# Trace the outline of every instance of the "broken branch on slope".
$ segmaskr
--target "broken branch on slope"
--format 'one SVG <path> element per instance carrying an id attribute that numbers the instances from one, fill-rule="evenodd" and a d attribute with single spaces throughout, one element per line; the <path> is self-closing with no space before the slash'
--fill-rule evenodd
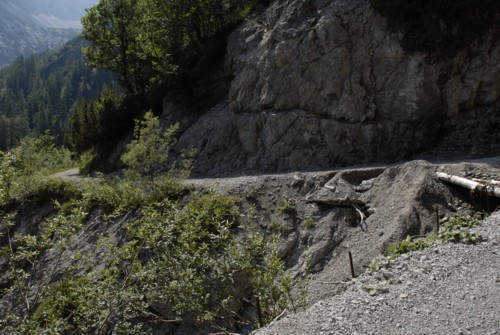
<path id="1" fill-rule="evenodd" d="M 472 191 L 486 194 L 492 196 L 500 198 L 500 186 L 495 184 L 489 184 L 487 185 L 476 181 L 461 177 L 447 174 L 442 172 L 436 172 L 437 176 L 439 180 L 454 184 L 455 185 L 463 187 Z"/>

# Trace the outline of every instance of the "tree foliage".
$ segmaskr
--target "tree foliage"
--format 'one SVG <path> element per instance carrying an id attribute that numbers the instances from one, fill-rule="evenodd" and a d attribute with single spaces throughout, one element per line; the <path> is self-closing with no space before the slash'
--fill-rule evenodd
<path id="1" fill-rule="evenodd" d="M 84 187 L 83 193 L 94 193 L 73 197 L 62 205 L 56 202 L 57 211 L 36 222 L 36 231 L 25 231 L 19 227 L 20 221 L 13 215 L 0 213 L 0 256 L 4 261 L 0 265 L 4 277 L 0 291 L 0 332 L 11 334 L 126 334 L 169 333 L 180 323 L 188 330 L 201 325 L 236 330 L 242 325 L 257 325 L 258 319 L 248 314 L 240 314 L 239 309 L 249 305 L 244 301 L 259 299 L 261 320 L 270 321 L 286 308 L 298 308 L 291 290 L 291 276 L 285 273 L 276 237 L 268 240 L 239 226 L 239 197 L 208 193 L 193 195 L 183 205 L 164 199 L 158 202 L 137 203 L 110 216 L 101 215 L 103 203 L 121 208 L 123 202 L 103 198 L 115 198 L 118 193 L 123 194 L 119 184 L 94 187 Z M 100 222 L 102 227 L 97 227 L 91 222 Z M 106 233 L 96 237 L 96 230 Z M 87 241 L 83 248 L 77 241 Z M 99 199 L 97 211 L 95 199 Z M 99 183 L 107 183 L 103 178 Z"/>
<path id="2" fill-rule="evenodd" d="M 111 88 L 106 88 L 93 99 L 84 99 L 72 108 L 65 135 L 64 143 L 70 148 L 78 152 L 82 152 L 90 148 L 96 143 L 100 142 L 111 141 L 117 134 L 120 130 L 121 122 L 121 117 L 125 114 L 122 108 L 124 101 L 123 95 L 119 92 Z"/>
<path id="3" fill-rule="evenodd" d="M 500 12 L 500 2 L 493 0 L 444 0 L 440 1 L 418 0 L 371 0 L 372 4 L 377 11 L 387 18 L 390 27 L 404 32 L 403 44 L 405 48 L 411 51 L 438 53 L 442 55 L 450 55 L 480 38 L 488 29 L 499 23 L 498 16 Z"/>
<path id="4" fill-rule="evenodd" d="M 100 0 L 99 4 L 89 9 L 82 21 L 84 29 L 83 37 L 92 44 L 84 50 L 92 66 L 112 71 L 118 74 L 122 86 L 128 94 L 143 93 L 155 85 L 195 66 L 201 55 L 204 41 L 245 17 L 257 0 Z"/>
<path id="5" fill-rule="evenodd" d="M 159 119 L 149 112 L 145 115 L 143 120 L 136 120 L 136 124 L 134 132 L 134 139 L 127 146 L 127 150 L 122 157 L 122 161 L 133 171 L 142 176 L 152 175 L 150 176 L 158 175 L 161 171 L 162 166 L 165 165 L 168 158 L 168 151 L 175 142 L 174 135 L 179 125 L 175 125 L 164 131 L 160 124 Z"/>

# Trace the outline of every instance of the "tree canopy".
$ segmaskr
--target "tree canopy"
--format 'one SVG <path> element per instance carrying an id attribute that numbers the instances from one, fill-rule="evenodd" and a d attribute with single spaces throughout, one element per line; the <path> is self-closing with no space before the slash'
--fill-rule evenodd
<path id="1" fill-rule="evenodd" d="M 500 2 L 496 0 L 442 0 L 438 1 L 420 0 L 371 0 L 373 7 L 382 15 L 386 17 L 390 27 L 404 32 L 403 45 L 407 50 L 412 51 L 435 53 L 441 55 L 452 55 L 457 51 L 469 45 L 478 39 L 491 27 L 499 24 Z"/>
<path id="2" fill-rule="evenodd" d="M 124 91 L 129 94 L 140 94 L 161 82 L 167 81 L 177 74 L 190 70 L 196 62 L 203 50 L 203 44 L 207 39 L 229 27 L 247 15 L 257 0 L 101 0 L 97 5 L 87 10 L 87 14 L 82 20 L 84 30 L 83 37 L 92 44 L 84 50 L 91 65 L 117 73 Z"/>

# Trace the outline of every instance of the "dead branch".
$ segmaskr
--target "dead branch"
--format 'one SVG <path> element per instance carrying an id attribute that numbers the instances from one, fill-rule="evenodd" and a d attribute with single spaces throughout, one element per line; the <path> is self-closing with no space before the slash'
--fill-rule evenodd
<path id="1" fill-rule="evenodd" d="M 348 197 L 344 197 L 342 198 L 334 198 L 314 199 L 310 199 L 306 200 L 306 203 L 315 203 L 319 205 L 331 207 L 338 206 L 344 206 L 346 207 L 354 205 L 364 205 L 366 204 L 362 201 L 358 199 L 352 199 Z"/>
<path id="2" fill-rule="evenodd" d="M 357 211 L 360 216 L 360 226 L 363 228 L 361 229 L 367 228 L 363 226 L 364 222 L 364 220 L 366 217 L 362 210 L 361 209 L 358 204 L 352 204 L 352 207 Z"/>

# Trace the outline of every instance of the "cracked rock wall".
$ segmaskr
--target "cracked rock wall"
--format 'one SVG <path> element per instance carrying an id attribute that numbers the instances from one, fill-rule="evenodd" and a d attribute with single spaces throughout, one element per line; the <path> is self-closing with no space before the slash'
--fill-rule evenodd
<path id="1" fill-rule="evenodd" d="M 228 45 L 227 69 L 233 77 L 227 100 L 214 107 L 184 132 L 179 141 L 179 147 L 194 147 L 196 151 L 195 172 L 203 174 L 216 174 L 245 170 L 276 171 L 330 168 L 334 166 L 394 160 L 428 149 L 438 144 L 447 133 L 452 134 L 457 124 L 469 129 L 468 137 L 480 136 L 487 129 L 499 124 L 500 66 L 500 41 L 493 32 L 483 37 L 480 42 L 446 61 L 439 61 L 426 54 L 408 54 L 401 47 L 399 34 L 388 30 L 384 19 L 371 8 L 368 0 L 272 0 L 269 7 L 247 20 L 230 37 Z M 465 143 L 470 138 L 460 138 Z"/>

